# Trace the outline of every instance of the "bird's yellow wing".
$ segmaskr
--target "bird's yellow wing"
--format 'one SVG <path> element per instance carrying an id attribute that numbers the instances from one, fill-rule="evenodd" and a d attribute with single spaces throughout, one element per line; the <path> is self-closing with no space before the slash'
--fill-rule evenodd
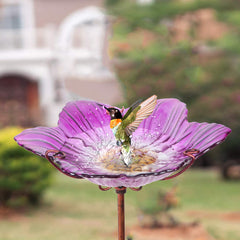
<path id="1" fill-rule="evenodd" d="M 151 115 L 156 105 L 157 101 L 157 97 L 155 94 L 140 104 L 128 117 L 130 121 L 130 124 L 126 126 L 126 128 L 125 130 L 127 135 L 130 136 L 138 127 L 142 121 Z M 131 118 L 132 120 L 132 121 L 130 120 Z"/>

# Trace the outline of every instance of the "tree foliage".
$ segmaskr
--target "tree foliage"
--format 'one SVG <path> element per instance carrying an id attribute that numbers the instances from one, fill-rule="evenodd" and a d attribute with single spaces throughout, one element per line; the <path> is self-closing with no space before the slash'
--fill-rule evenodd
<path id="1" fill-rule="evenodd" d="M 108 1 L 109 11 L 116 16 L 114 31 L 111 47 L 115 61 L 116 71 L 124 89 L 127 103 L 129 104 L 140 98 L 146 98 L 152 94 L 157 94 L 159 98 L 174 97 L 178 98 L 186 103 L 189 110 L 189 120 L 196 121 L 216 122 L 224 124 L 232 129 L 231 135 L 223 145 L 215 150 L 215 154 L 208 154 L 209 158 L 220 159 L 234 158 L 239 155 L 240 151 L 238 146 L 240 138 L 238 133 L 240 132 L 240 70 L 239 66 L 240 60 L 240 49 L 239 45 L 240 33 L 240 3 L 236 1 L 215 0 L 211 1 L 199 1 L 156 0 L 152 5 L 139 5 L 134 1 Z M 185 36 L 178 40 L 176 26 L 179 22 L 189 28 L 184 32 Z M 216 27 L 216 35 L 210 33 L 215 31 L 214 23 Z M 205 25 L 200 29 L 202 20 Z M 209 29 L 211 23 L 213 28 Z M 196 16 L 200 16 L 199 20 Z M 205 30 L 205 37 L 203 31 Z"/>

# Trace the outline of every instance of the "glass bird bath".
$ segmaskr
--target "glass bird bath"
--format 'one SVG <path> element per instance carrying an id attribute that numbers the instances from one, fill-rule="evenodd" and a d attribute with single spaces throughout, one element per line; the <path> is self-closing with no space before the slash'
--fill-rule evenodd
<path id="1" fill-rule="evenodd" d="M 14 138 L 18 144 L 28 150 L 49 160 L 52 165 L 67 176 L 79 179 L 86 179 L 98 185 L 101 190 L 106 191 L 114 187 L 118 200 L 118 240 L 125 239 L 124 195 L 127 189 L 138 191 L 145 185 L 155 181 L 171 179 L 181 174 L 191 166 L 196 159 L 223 141 L 232 130 L 220 124 L 212 123 L 187 122 L 187 110 L 185 104 L 176 99 L 157 99 L 153 96 L 143 102 L 138 102 L 127 109 L 122 109 L 91 101 L 78 101 L 68 103 L 63 109 L 59 116 L 58 126 L 53 128 L 47 127 L 38 127 L 25 130 Z"/>

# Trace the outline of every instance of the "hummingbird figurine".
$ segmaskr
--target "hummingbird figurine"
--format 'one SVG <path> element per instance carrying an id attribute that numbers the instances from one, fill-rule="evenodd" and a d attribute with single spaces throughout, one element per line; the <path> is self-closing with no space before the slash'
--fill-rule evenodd
<path id="1" fill-rule="evenodd" d="M 108 108 L 104 106 L 111 118 L 110 122 L 110 126 L 115 136 L 117 145 L 122 147 L 121 152 L 123 155 L 123 159 L 124 163 L 128 166 L 131 161 L 131 153 L 130 149 L 131 143 L 131 137 L 132 133 L 136 130 L 142 121 L 152 114 L 157 102 L 157 96 L 153 95 L 144 101 L 139 100 L 132 105 L 130 107 L 123 117 L 124 107 L 122 110 L 112 107 Z"/>

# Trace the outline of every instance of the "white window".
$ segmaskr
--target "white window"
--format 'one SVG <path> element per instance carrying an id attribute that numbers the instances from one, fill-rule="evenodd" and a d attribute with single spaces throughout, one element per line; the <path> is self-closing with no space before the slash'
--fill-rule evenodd
<path id="1" fill-rule="evenodd" d="M 28 47 L 32 44 L 33 38 L 33 28 L 34 24 L 33 9 L 33 0 L 4 0 L 0 1 L 0 50 L 11 49 Z"/>
<path id="2" fill-rule="evenodd" d="M 21 7 L 20 4 L 11 4 L 9 5 L 1 6 L 0 11 L 0 29 L 18 29 L 22 27 L 21 11 Z"/>

